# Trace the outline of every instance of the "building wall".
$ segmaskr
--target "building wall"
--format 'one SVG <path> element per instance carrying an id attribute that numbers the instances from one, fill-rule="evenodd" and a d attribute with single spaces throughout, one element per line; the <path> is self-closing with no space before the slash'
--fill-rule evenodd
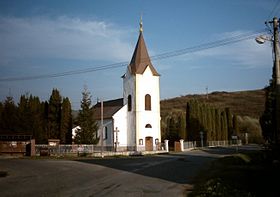
<path id="1" fill-rule="evenodd" d="M 132 99 L 131 102 L 131 111 L 127 111 L 129 110 L 126 107 L 127 116 L 126 121 L 127 119 L 127 146 L 136 146 L 136 113 L 135 86 L 135 76 L 130 74 L 130 72 L 128 69 L 127 71 L 124 78 L 123 79 L 123 89 L 124 105 L 127 105 L 128 103 L 128 97 L 130 94 Z"/>
<path id="2" fill-rule="evenodd" d="M 118 146 L 127 146 L 127 120 L 127 105 L 124 105 L 120 110 L 113 115 L 113 121 L 114 129 L 119 131 L 118 134 Z M 116 141 L 116 134 L 114 131 L 114 144 Z"/>
<path id="3" fill-rule="evenodd" d="M 136 121 L 136 140 L 139 145 L 139 139 L 143 139 L 143 144 L 145 147 L 145 137 L 153 137 L 153 144 L 155 147 L 155 139 L 158 139 L 160 143 L 161 136 L 160 127 L 160 104 L 159 81 L 159 76 L 153 76 L 152 72 L 148 66 L 143 74 L 136 74 Z M 145 111 L 145 95 L 148 94 L 151 96 L 151 111 Z M 145 128 L 146 124 L 150 124 L 153 128 Z"/>
<path id="4" fill-rule="evenodd" d="M 150 67 L 147 67 L 144 73 L 142 74 L 131 75 L 128 70 L 123 80 L 123 88 L 124 104 L 127 105 L 128 103 L 128 95 L 132 96 L 132 111 L 127 111 L 127 146 L 141 146 L 139 143 L 141 138 L 143 143 L 142 145 L 144 148 L 145 144 L 145 137 L 153 137 L 153 144 L 155 147 L 155 140 L 158 139 L 159 143 L 161 139 L 160 122 L 160 101 L 159 80 L 159 76 L 154 76 L 151 71 Z M 145 95 L 148 94 L 151 96 L 151 111 L 145 111 Z M 150 124 L 153 128 L 145 128 L 146 124 Z"/>
<path id="5" fill-rule="evenodd" d="M 104 119 L 103 122 L 103 146 L 113 146 L 113 120 L 111 119 Z M 101 145 L 101 129 L 100 127 L 101 123 L 102 122 L 98 121 L 99 130 L 98 131 L 99 141 L 97 145 Z M 107 138 L 105 138 L 106 134 L 105 135 L 106 131 L 106 127 L 107 129 Z"/>

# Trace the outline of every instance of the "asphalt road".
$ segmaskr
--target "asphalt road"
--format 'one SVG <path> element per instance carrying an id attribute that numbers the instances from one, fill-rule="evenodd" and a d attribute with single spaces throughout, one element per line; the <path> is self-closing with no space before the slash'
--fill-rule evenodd
<path id="1" fill-rule="evenodd" d="M 29 159 L 0 159 L 0 171 L 4 171 L 8 172 L 8 177 L 0 177 L 0 196 L 4 197 L 9 196 L 111 196 L 186 196 L 186 190 L 191 190 L 192 186 L 192 181 L 197 172 L 206 167 L 213 159 L 229 154 L 235 153 L 236 149 L 219 149 L 215 148 L 162 155 L 123 158 L 95 159 L 86 159 L 75 161 L 66 160 L 44 159 L 33 160 Z"/>

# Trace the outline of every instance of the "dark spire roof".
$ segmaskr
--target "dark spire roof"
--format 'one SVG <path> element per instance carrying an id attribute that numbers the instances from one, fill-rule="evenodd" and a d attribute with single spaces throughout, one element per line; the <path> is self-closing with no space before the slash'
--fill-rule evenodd
<path id="1" fill-rule="evenodd" d="M 159 76 L 158 72 L 156 70 L 153 66 L 150 59 L 145 43 L 143 36 L 142 21 L 140 23 L 140 31 L 138 40 L 132 57 L 131 61 L 129 65 L 129 69 L 132 74 L 143 74 L 148 65 L 149 66 L 154 76 Z"/>

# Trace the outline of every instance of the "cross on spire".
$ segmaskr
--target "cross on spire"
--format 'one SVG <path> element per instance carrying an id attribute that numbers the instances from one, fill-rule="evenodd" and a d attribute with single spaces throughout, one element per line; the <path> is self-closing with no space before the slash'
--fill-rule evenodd
<path id="1" fill-rule="evenodd" d="M 143 31 L 143 24 L 142 19 L 142 15 L 141 13 L 140 20 L 140 24 L 139 22 L 140 27 L 139 32 L 142 33 Z"/>
<path id="2" fill-rule="evenodd" d="M 149 67 L 150 67 L 151 70 L 153 75 L 155 76 L 159 76 L 159 75 L 156 70 L 153 66 L 150 59 L 145 43 L 143 36 L 143 30 L 142 17 L 141 15 L 140 22 L 140 27 L 138 40 L 132 57 L 131 61 L 129 65 L 129 69 L 131 73 L 131 74 L 135 75 L 136 74 L 143 74 L 146 68 Z"/>

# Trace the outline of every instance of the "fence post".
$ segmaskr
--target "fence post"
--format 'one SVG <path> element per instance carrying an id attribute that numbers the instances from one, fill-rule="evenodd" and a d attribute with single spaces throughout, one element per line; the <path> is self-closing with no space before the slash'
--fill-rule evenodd
<path id="1" fill-rule="evenodd" d="M 165 145 L 165 149 L 168 153 L 169 152 L 168 141 L 170 140 L 164 140 Z"/>
<path id="2" fill-rule="evenodd" d="M 180 139 L 180 147 L 181 151 L 184 151 L 184 140 L 182 139 Z"/>
<path id="3" fill-rule="evenodd" d="M 31 142 L 31 149 L 30 156 L 35 156 L 36 154 L 35 143 L 35 139 L 32 139 Z"/>

